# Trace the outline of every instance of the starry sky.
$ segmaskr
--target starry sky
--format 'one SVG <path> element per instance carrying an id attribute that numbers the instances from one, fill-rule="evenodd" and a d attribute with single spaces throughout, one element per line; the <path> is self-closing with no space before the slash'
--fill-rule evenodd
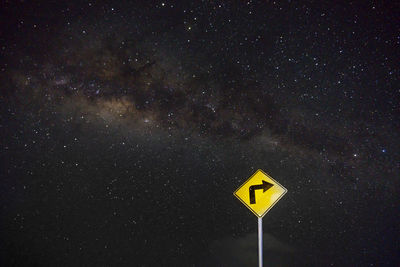
<path id="1" fill-rule="evenodd" d="M 262 169 L 287 188 L 288 192 L 264 218 L 264 262 L 270 266 L 398 266 L 400 262 L 400 159 L 399 18 L 399 5 L 391 1 L 206 1 L 3 1 L 0 8 L 0 233 L 0 264 L 7 266 L 257 266 L 257 218 L 231 194 L 258 169 Z"/>

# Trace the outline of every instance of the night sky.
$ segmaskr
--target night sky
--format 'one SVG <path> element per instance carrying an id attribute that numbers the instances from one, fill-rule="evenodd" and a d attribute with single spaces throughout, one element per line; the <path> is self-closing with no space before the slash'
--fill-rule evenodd
<path id="1" fill-rule="evenodd" d="M 264 216 L 264 265 L 272 266 L 400 266 L 400 92 L 399 81 L 400 7 L 393 1 L 227 1 L 97 1 L 89 2 L 67 1 L 1 1 L 0 17 L 0 266 L 257 266 L 257 218 L 232 193 L 258 169 L 262 169 L 288 189 L 288 193 Z"/>

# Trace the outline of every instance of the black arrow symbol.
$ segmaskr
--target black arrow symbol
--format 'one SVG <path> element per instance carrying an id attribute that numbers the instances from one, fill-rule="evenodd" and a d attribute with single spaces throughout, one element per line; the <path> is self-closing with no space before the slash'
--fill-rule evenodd
<path id="1" fill-rule="evenodd" d="M 273 186 L 273 184 L 267 182 L 263 180 L 262 179 L 262 184 L 257 185 L 253 185 L 249 187 L 250 203 L 250 204 L 254 204 L 256 203 L 255 196 L 255 190 L 259 189 L 263 189 L 263 193 Z"/>

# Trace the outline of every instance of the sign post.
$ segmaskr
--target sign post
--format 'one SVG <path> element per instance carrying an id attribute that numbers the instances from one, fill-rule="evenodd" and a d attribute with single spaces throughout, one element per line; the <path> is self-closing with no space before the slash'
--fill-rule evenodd
<path id="1" fill-rule="evenodd" d="M 263 265 L 263 240 L 262 235 L 263 237 L 262 228 L 262 218 L 259 217 L 258 220 L 258 253 L 259 263 L 259 267 L 262 267 Z"/>
<path id="2" fill-rule="evenodd" d="M 247 208 L 249 208 L 258 218 L 258 245 L 259 267 L 263 267 L 262 228 L 262 219 L 265 214 L 287 193 L 287 189 L 285 188 L 275 180 L 267 174 L 260 169 L 259 169 L 233 193 Z"/>

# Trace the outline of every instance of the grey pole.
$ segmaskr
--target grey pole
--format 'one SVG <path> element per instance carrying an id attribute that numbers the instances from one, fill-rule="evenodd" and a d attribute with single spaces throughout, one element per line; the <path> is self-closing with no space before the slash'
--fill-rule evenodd
<path id="1" fill-rule="evenodd" d="M 258 249 L 259 263 L 259 267 L 262 267 L 263 265 L 263 250 L 262 231 L 262 218 L 259 217 L 258 220 Z"/>

